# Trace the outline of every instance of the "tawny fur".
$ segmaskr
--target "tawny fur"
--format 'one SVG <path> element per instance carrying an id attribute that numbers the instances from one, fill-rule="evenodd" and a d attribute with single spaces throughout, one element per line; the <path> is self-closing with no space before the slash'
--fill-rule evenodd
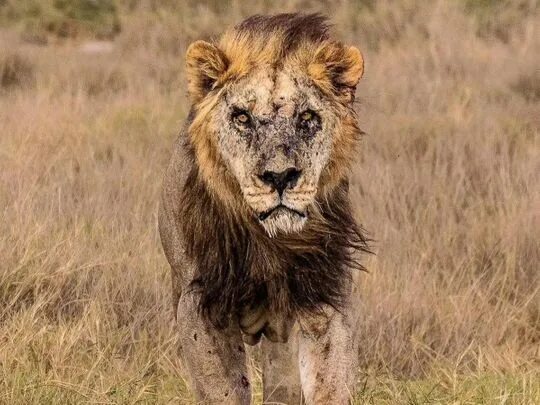
<path id="1" fill-rule="evenodd" d="M 193 106 L 184 130 L 177 142 L 165 177 L 159 219 L 161 240 L 172 270 L 173 294 L 184 361 L 192 387 L 198 399 L 210 403 L 249 403 L 250 384 L 246 373 L 244 343 L 254 344 L 265 339 L 265 400 L 287 402 L 299 400 L 301 391 L 307 403 L 346 403 L 353 388 L 357 354 L 355 334 L 357 317 L 352 298 L 352 272 L 361 268 L 358 253 L 368 251 L 367 240 L 351 211 L 348 189 L 350 169 L 361 132 L 352 106 L 356 85 L 363 73 L 363 58 L 358 50 L 330 38 L 326 19 L 318 15 L 283 14 L 274 16 L 254 16 L 228 31 L 214 44 L 198 41 L 191 45 L 186 54 L 189 91 Z M 285 363 L 296 364 L 281 388 L 273 375 L 272 361 L 276 372 L 283 373 Z M 270 342 L 281 342 L 285 351 L 299 356 L 296 361 L 277 355 Z M 295 173 L 281 187 L 276 179 L 284 173 Z"/>

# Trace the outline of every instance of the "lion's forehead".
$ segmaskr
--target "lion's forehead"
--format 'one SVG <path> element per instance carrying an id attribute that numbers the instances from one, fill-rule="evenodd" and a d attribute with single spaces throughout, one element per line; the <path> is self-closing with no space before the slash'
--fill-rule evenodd
<path id="1" fill-rule="evenodd" d="M 295 73 L 289 68 L 280 68 L 267 67 L 257 69 L 247 75 L 231 86 L 227 94 L 227 104 L 233 106 L 248 110 L 257 117 L 264 118 L 271 118 L 275 116 L 292 117 L 299 108 L 309 108 L 317 110 L 322 109 L 323 101 L 316 89 L 309 85 L 306 78 L 300 73 Z"/>

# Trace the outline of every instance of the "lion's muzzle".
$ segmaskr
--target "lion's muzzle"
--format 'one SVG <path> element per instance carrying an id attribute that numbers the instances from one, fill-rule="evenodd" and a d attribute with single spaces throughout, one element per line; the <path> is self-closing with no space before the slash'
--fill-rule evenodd
<path id="1" fill-rule="evenodd" d="M 277 191 L 280 197 L 283 193 L 286 188 L 293 188 L 296 184 L 301 175 L 301 171 L 294 167 L 290 167 L 285 170 L 280 172 L 266 171 L 262 174 L 258 176 L 265 184 L 269 185 L 272 189 Z"/>

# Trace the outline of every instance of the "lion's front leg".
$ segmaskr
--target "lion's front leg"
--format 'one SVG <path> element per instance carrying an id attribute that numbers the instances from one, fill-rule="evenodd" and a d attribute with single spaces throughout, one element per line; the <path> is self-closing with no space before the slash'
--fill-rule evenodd
<path id="1" fill-rule="evenodd" d="M 251 404 L 251 390 L 246 363 L 246 354 L 239 330 L 219 331 L 209 322 L 201 317 L 197 311 L 196 300 L 192 293 L 181 296 L 178 306 L 177 319 L 183 361 L 189 375 L 189 379 L 197 400 L 205 404 Z"/>
<path id="2" fill-rule="evenodd" d="M 299 351 L 300 375 L 304 397 L 307 404 L 347 404 L 353 398 L 358 368 L 358 342 L 356 330 L 357 318 L 351 305 L 340 313 L 332 309 L 328 308 L 325 315 L 302 320 L 300 324 L 302 328 L 299 338 Z"/>
<path id="3" fill-rule="evenodd" d="M 274 343 L 265 338 L 261 343 L 262 350 L 263 382 L 263 403 L 273 404 L 302 405 L 301 390 L 298 366 L 298 332 L 295 330 L 289 337 L 288 342 L 284 343 Z"/>

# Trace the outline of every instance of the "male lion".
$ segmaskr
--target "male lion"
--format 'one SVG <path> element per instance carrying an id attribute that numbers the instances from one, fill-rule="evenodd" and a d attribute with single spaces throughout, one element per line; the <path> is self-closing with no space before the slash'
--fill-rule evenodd
<path id="1" fill-rule="evenodd" d="M 187 50 L 187 77 L 192 107 L 185 129 L 177 141 L 164 181 L 159 221 L 162 244 L 172 270 L 173 293 L 183 360 L 196 398 L 206 403 L 250 403 L 251 394 L 244 343 L 254 345 L 262 339 L 264 401 L 285 403 L 334 404 L 347 403 L 353 393 L 357 363 L 356 315 L 352 297 L 352 270 L 360 267 L 356 253 L 367 250 L 366 241 L 352 215 L 348 192 L 348 176 L 360 132 L 352 106 L 356 86 L 363 73 L 363 58 L 357 49 L 330 39 L 326 19 L 320 15 L 283 14 L 251 17 L 224 34 L 217 45 L 197 40 Z"/>

